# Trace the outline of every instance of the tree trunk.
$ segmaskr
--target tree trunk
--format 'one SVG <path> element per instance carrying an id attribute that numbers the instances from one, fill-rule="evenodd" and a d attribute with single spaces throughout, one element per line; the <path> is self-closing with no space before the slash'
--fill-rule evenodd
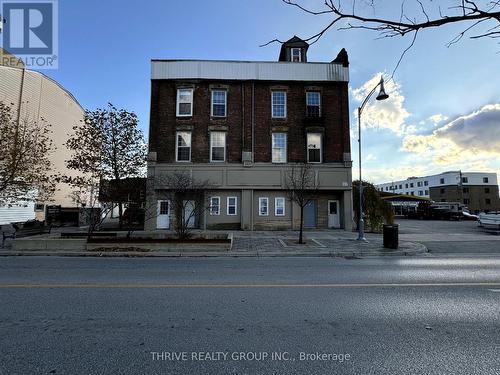
<path id="1" fill-rule="evenodd" d="M 303 244 L 303 216 L 304 206 L 300 206 L 300 221 L 299 238 L 299 244 Z"/>
<path id="2" fill-rule="evenodd" d="M 119 210 L 119 229 L 122 229 L 123 225 L 123 206 L 122 202 L 119 202 L 118 206 Z"/>

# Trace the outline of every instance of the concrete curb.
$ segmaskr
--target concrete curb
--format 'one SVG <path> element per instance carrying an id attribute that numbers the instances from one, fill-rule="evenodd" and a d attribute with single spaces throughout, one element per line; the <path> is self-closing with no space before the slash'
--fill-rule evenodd
<path id="1" fill-rule="evenodd" d="M 0 251 L 0 256 L 55 256 L 78 257 L 161 257 L 165 258 L 170 257 L 178 258 L 195 257 L 295 257 L 363 257 L 412 256 L 429 252 L 423 244 L 411 242 L 404 242 L 403 249 L 394 251 L 386 250 L 374 250 L 368 251 L 358 250 L 340 251 L 320 249 L 289 251 L 277 251 L 273 252 L 265 251 L 191 251 L 187 252 L 171 251 L 137 252 L 105 252 L 73 251 L 22 251 L 18 250 L 4 251 Z"/>

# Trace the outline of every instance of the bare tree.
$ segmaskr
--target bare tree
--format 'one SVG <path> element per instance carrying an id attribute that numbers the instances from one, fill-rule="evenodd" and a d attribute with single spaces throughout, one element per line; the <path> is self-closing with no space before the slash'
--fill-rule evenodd
<path id="1" fill-rule="evenodd" d="M 37 199 L 42 201 L 50 198 L 54 192 L 57 181 L 57 174 L 51 174 L 52 164 L 49 157 L 54 148 L 50 134 L 50 125 L 44 119 L 34 120 L 27 116 L 15 115 L 10 107 L 0 101 L 0 201 L 31 200 Z"/>
<path id="2" fill-rule="evenodd" d="M 287 0 L 282 0 L 285 4 L 296 7 L 308 14 L 320 17 L 324 16 L 329 18 L 318 31 L 304 40 L 311 44 L 315 43 L 326 33 L 337 27 L 337 30 L 362 29 L 374 31 L 378 34 L 378 38 L 390 38 L 411 35 L 411 41 L 409 46 L 401 55 L 395 69 L 396 70 L 405 54 L 414 44 L 420 31 L 445 26 L 451 24 L 464 24 L 463 29 L 448 41 L 447 47 L 459 42 L 467 34 L 472 39 L 488 38 L 500 39 L 500 0 L 447 0 L 443 1 L 423 0 L 407 0 L 391 1 L 387 14 L 382 13 L 378 16 L 374 16 L 378 12 L 377 5 L 380 1 L 374 0 L 357 1 L 353 0 L 325 0 L 321 9 L 312 9 L 303 5 L 301 1 Z M 263 45 L 275 42 L 284 43 L 280 39 L 275 39 Z M 391 10 L 396 8 L 400 11 L 396 13 Z"/>
<path id="3" fill-rule="evenodd" d="M 164 176 L 165 184 L 168 189 L 166 193 L 166 198 L 169 202 L 173 216 L 173 226 L 177 236 L 180 239 L 188 239 L 191 235 L 191 223 L 200 218 L 203 213 L 209 208 L 208 198 L 206 193 L 210 190 L 211 184 L 208 180 L 200 181 L 195 179 L 187 172 L 176 171 Z"/>
<path id="4" fill-rule="evenodd" d="M 300 163 L 293 166 L 291 170 L 287 172 L 285 179 L 285 187 L 289 200 L 297 204 L 300 210 L 300 215 L 299 244 L 303 244 L 303 226 L 304 208 L 313 200 L 317 194 L 319 185 L 316 178 L 314 171 L 308 163 Z"/>
<path id="5" fill-rule="evenodd" d="M 94 111 L 86 111 L 83 126 L 74 126 L 75 132 L 66 143 L 67 147 L 73 151 L 73 155 L 66 163 L 68 168 L 79 171 L 83 174 L 77 178 L 68 176 L 67 181 L 77 188 L 84 186 L 93 186 L 103 180 L 120 180 L 130 177 L 138 177 L 145 173 L 147 147 L 142 133 L 138 127 L 137 115 L 122 109 L 118 109 L 109 103 L 107 109 L 98 109 Z M 122 228 L 123 202 L 119 201 L 119 224 Z"/>

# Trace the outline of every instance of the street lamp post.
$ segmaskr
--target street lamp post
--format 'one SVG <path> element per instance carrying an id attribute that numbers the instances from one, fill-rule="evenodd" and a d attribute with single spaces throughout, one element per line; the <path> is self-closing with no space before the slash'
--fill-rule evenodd
<path id="1" fill-rule="evenodd" d="M 361 144 L 361 118 L 362 112 L 365 106 L 375 91 L 380 85 L 380 91 L 376 98 L 379 101 L 387 99 L 390 96 L 385 92 L 383 76 L 380 81 L 370 92 L 364 100 L 361 105 L 358 109 L 358 146 L 359 168 L 359 213 L 358 232 L 358 236 L 357 240 L 367 242 L 364 233 L 363 203 L 362 199 L 363 195 L 362 174 Z"/>

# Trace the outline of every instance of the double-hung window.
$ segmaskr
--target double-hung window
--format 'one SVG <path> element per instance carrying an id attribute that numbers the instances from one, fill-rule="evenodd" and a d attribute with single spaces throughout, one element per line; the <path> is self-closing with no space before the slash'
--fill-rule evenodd
<path id="1" fill-rule="evenodd" d="M 272 91 L 272 117 L 275 118 L 286 118 L 286 102 L 287 96 L 285 91 Z"/>
<path id="2" fill-rule="evenodd" d="M 301 48 L 291 48 L 291 61 L 294 62 L 301 62 L 302 60 L 301 52 Z"/>
<path id="3" fill-rule="evenodd" d="M 272 163 L 287 163 L 287 133 L 272 133 Z"/>
<path id="4" fill-rule="evenodd" d="M 321 97 L 320 92 L 314 91 L 309 91 L 307 92 L 306 93 L 306 113 L 307 117 L 320 117 L 321 113 Z"/>
<path id="5" fill-rule="evenodd" d="M 260 198 L 259 199 L 259 216 L 268 216 L 269 214 L 269 201 L 267 197 L 262 197 Z"/>
<path id="6" fill-rule="evenodd" d="M 177 94 L 176 117 L 185 117 L 192 116 L 193 110 L 193 90 L 194 89 L 190 88 L 177 89 Z"/>
<path id="7" fill-rule="evenodd" d="M 285 198 L 283 197 L 276 197 L 275 200 L 275 216 L 285 216 Z"/>
<path id="8" fill-rule="evenodd" d="M 225 90 L 212 90 L 212 96 L 211 115 L 214 117 L 226 117 L 227 99 L 227 91 Z"/>
<path id="9" fill-rule="evenodd" d="M 210 200 L 210 215 L 214 216 L 215 215 L 220 215 L 220 197 L 211 197 Z"/>
<path id="10" fill-rule="evenodd" d="M 307 161 L 310 163 L 322 163 L 322 135 L 319 133 L 307 133 Z"/>
<path id="11" fill-rule="evenodd" d="M 187 162 L 191 161 L 191 132 L 177 132 L 176 139 L 176 161 L 181 162 Z"/>
<path id="12" fill-rule="evenodd" d="M 210 132 L 210 147 L 211 145 L 210 158 L 211 162 L 225 162 L 226 136 L 226 132 Z"/>
<path id="13" fill-rule="evenodd" d="M 227 197 L 227 215 L 232 216 L 237 215 L 237 197 Z"/>

